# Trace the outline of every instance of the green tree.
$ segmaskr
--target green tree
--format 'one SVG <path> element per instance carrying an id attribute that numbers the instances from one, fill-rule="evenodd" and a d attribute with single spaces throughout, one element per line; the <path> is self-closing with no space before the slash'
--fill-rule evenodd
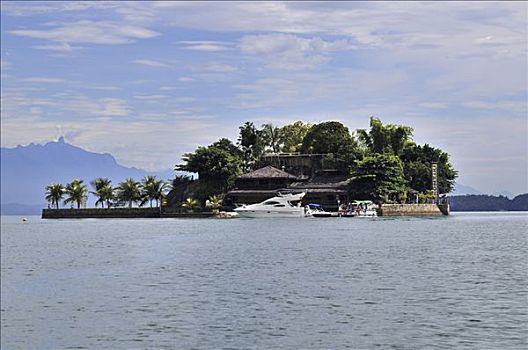
<path id="1" fill-rule="evenodd" d="M 351 174 L 350 189 L 351 195 L 356 198 L 367 199 L 371 199 L 378 202 L 386 202 L 391 198 L 397 199 L 401 193 L 407 190 L 407 184 L 403 174 L 403 165 L 399 157 L 391 154 L 375 154 L 370 156 L 366 156 L 363 160 L 356 161 L 356 165 Z"/>
<path id="2" fill-rule="evenodd" d="M 211 145 L 206 147 L 200 147 L 193 153 L 185 153 L 182 158 L 185 163 L 176 165 L 175 170 L 180 171 L 185 171 L 197 173 L 201 184 L 210 188 L 214 193 L 225 192 L 236 176 L 240 174 L 240 159 L 224 149 L 219 148 Z M 207 198 L 207 194 L 204 198 Z"/>
<path id="3" fill-rule="evenodd" d="M 412 143 L 412 137 L 413 129 L 410 127 L 401 125 L 389 124 L 384 125 L 378 118 L 370 117 L 370 130 L 360 129 L 357 130 L 358 138 L 361 144 L 371 153 L 391 153 L 399 155 L 408 144 Z"/>
<path id="4" fill-rule="evenodd" d="M 193 198 L 187 198 L 182 204 L 182 206 L 190 211 L 194 211 L 195 209 L 199 208 L 199 201 Z"/>
<path id="5" fill-rule="evenodd" d="M 52 207 L 58 209 L 59 207 L 59 202 L 63 199 L 65 190 L 63 185 L 61 184 L 56 184 L 54 183 L 47 186 L 46 187 L 46 200 L 50 203 Z"/>
<path id="6" fill-rule="evenodd" d="M 118 187 L 116 188 L 117 194 L 117 198 L 122 201 L 128 202 L 128 207 L 131 208 L 133 204 L 139 202 L 141 199 L 141 190 L 140 183 L 131 178 L 128 178 L 123 181 L 119 183 Z"/>
<path id="7" fill-rule="evenodd" d="M 142 179 L 141 188 L 143 200 L 142 204 L 146 203 L 147 200 L 152 208 L 152 201 L 155 200 L 156 202 L 156 206 L 159 206 L 159 202 L 163 196 L 165 190 L 168 185 L 162 181 L 157 179 L 156 176 L 146 176 Z"/>
<path id="8" fill-rule="evenodd" d="M 209 197 L 209 205 L 212 209 L 216 210 L 220 208 L 222 205 L 223 199 L 221 195 L 213 195 Z"/>
<path id="9" fill-rule="evenodd" d="M 258 160 L 264 149 L 264 143 L 262 137 L 262 132 L 256 128 L 252 122 L 246 122 L 244 125 L 239 127 L 239 136 L 238 143 L 243 153 L 242 162 L 242 167 L 244 172 L 251 170 L 256 161 Z"/>
<path id="10" fill-rule="evenodd" d="M 232 155 L 237 157 L 241 159 L 243 158 L 243 152 L 234 144 L 229 139 L 225 138 L 222 138 L 212 144 L 211 146 L 216 147 L 220 149 L 222 149 L 228 152 Z"/>
<path id="11" fill-rule="evenodd" d="M 262 124 L 261 135 L 263 144 L 265 148 L 270 150 L 274 153 L 280 152 L 281 146 L 281 139 L 282 141 L 281 133 L 282 129 L 274 126 L 270 123 Z"/>
<path id="12" fill-rule="evenodd" d="M 422 192 L 432 189 L 432 168 L 431 164 L 435 161 L 438 165 L 438 187 L 439 193 L 448 193 L 454 190 L 455 182 L 458 173 L 450 163 L 448 154 L 439 149 L 426 144 L 422 146 L 413 144 L 407 146 L 401 153 L 400 157 L 404 165 L 404 172 L 405 176 L 408 181 L 411 188 L 417 191 Z"/>
<path id="13" fill-rule="evenodd" d="M 84 180 L 76 179 L 66 185 L 64 190 L 66 197 L 64 201 L 64 205 L 65 204 L 71 203 L 73 208 L 73 204 L 76 203 L 79 209 L 81 205 L 85 205 L 88 197 L 88 190 L 86 186 L 82 181 Z"/>
<path id="14" fill-rule="evenodd" d="M 90 183 L 95 190 L 96 191 L 90 192 L 99 198 L 95 203 L 96 208 L 100 203 L 103 209 L 106 201 L 108 208 L 114 197 L 114 190 L 111 184 L 111 180 L 107 178 L 96 178 Z"/>
<path id="15" fill-rule="evenodd" d="M 348 170 L 349 166 L 356 160 L 361 158 L 361 153 L 357 143 L 352 136 L 347 128 L 341 123 L 332 121 L 330 122 L 324 122 L 313 126 L 304 137 L 301 149 L 303 153 L 312 153 L 327 154 L 336 168 L 340 170 Z"/>
<path id="16" fill-rule="evenodd" d="M 303 140 L 310 129 L 311 129 L 312 125 L 308 123 L 304 123 L 301 121 L 296 121 L 295 123 L 286 125 L 281 128 L 279 134 L 279 144 L 282 145 L 281 151 L 287 153 L 291 153 L 300 152 L 303 144 Z"/>

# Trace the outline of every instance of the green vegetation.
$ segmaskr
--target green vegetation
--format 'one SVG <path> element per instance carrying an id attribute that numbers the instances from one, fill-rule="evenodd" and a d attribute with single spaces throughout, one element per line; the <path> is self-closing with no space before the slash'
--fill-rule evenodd
<path id="1" fill-rule="evenodd" d="M 85 205 L 88 197 L 88 190 L 86 186 L 83 182 L 83 180 L 76 179 L 66 185 L 64 192 L 66 196 L 64 204 L 72 203 L 71 204 L 73 208 L 74 203 L 77 204 L 77 208 L 80 208 Z"/>
<path id="2" fill-rule="evenodd" d="M 110 207 L 111 203 L 115 196 L 114 190 L 111 184 L 111 180 L 104 178 L 97 178 L 90 183 L 94 187 L 95 191 L 91 193 L 98 197 L 98 200 L 95 202 L 96 208 L 100 203 L 102 208 L 104 208 L 104 204 L 107 203 L 107 207 Z"/>
<path id="3" fill-rule="evenodd" d="M 252 122 L 247 122 L 239 127 L 239 135 L 237 145 L 224 138 L 206 147 L 200 147 L 193 153 L 186 153 L 183 158 L 184 163 L 176 166 L 176 170 L 180 170 L 198 173 L 199 180 L 194 189 L 194 194 L 202 203 L 210 196 L 216 193 L 225 193 L 230 189 L 236 176 L 255 169 L 261 156 L 267 152 L 297 152 L 311 154 L 325 154 L 324 165 L 325 169 L 334 169 L 342 173 L 349 173 L 351 177 L 350 190 L 354 196 L 383 202 L 387 201 L 402 202 L 409 200 L 407 193 L 418 193 L 423 200 L 429 200 L 432 183 L 431 164 L 435 161 L 438 165 L 438 181 L 439 193 L 448 193 L 453 190 L 457 172 L 449 162 L 449 156 L 446 152 L 428 145 L 418 145 L 412 140 L 413 130 L 410 126 L 391 124 L 383 124 L 379 119 L 371 117 L 369 130 L 358 129 L 356 135 L 340 122 L 332 121 L 311 125 L 300 121 L 280 127 L 265 123 L 259 130 Z"/>
<path id="4" fill-rule="evenodd" d="M 402 161 L 395 155 L 388 153 L 376 154 L 366 156 L 361 160 L 356 161 L 351 174 L 352 176 L 350 187 L 351 191 L 360 198 L 365 198 L 372 199 L 379 202 L 383 202 L 400 200 L 400 194 L 407 191 L 407 182 L 404 177 Z"/>
<path id="5" fill-rule="evenodd" d="M 197 200 L 193 198 L 188 198 L 183 202 L 182 207 L 187 209 L 189 211 L 193 211 L 199 208 L 200 206 L 198 200 Z"/>
<path id="6" fill-rule="evenodd" d="M 61 184 L 51 184 L 47 186 L 46 187 L 46 200 L 50 203 L 52 208 L 54 208 L 58 209 L 60 201 L 64 198 L 64 192 L 65 190 L 63 185 Z"/>

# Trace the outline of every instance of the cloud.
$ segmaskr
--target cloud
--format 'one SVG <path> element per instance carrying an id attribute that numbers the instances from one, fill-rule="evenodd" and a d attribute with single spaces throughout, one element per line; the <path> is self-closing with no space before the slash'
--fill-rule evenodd
<path id="1" fill-rule="evenodd" d="M 24 78 L 23 81 L 31 83 L 43 83 L 45 84 L 52 83 L 50 84 L 59 83 L 65 82 L 65 80 L 61 78 L 47 77 L 32 77 L 28 78 Z"/>
<path id="2" fill-rule="evenodd" d="M 135 99 L 142 100 L 153 101 L 157 101 L 163 99 L 165 99 L 169 97 L 168 95 L 164 95 L 159 94 L 155 95 L 138 95 L 134 96 Z"/>
<path id="3" fill-rule="evenodd" d="M 294 70 L 312 69 L 326 62 L 330 59 L 327 55 L 331 51 L 349 50 L 357 47 L 345 39 L 333 41 L 325 41 L 318 37 L 310 38 L 304 38 L 290 34 L 263 34 L 261 35 L 247 35 L 241 38 L 239 44 L 239 48 L 243 53 L 251 55 L 265 63 L 269 67 L 281 69 Z"/>
<path id="4" fill-rule="evenodd" d="M 138 25 L 106 21 L 100 21 L 83 20 L 75 22 L 60 24 L 51 29 L 32 30 L 28 29 L 13 30 L 9 31 L 10 34 L 38 39 L 44 39 L 56 42 L 70 44 L 103 44 L 107 45 L 118 44 L 125 44 L 133 42 L 137 39 L 146 39 L 156 37 L 159 33 Z"/>
<path id="5" fill-rule="evenodd" d="M 192 82 L 197 80 L 191 77 L 180 77 L 178 80 L 181 82 Z"/>
<path id="6" fill-rule="evenodd" d="M 178 41 L 177 43 L 183 48 L 187 50 L 204 51 L 214 52 L 215 51 L 223 51 L 231 49 L 233 44 L 228 42 L 218 41 Z"/>
<path id="7" fill-rule="evenodd" d="M 170 66 L 162 62 L 157 61 L 148 59 L 139 59 L 141 60 L 137 60 L 131 61 L 134 63 L 143 65 L 151 67 L 167 68 L 170 67 Z"/>
<path id="8" fill-rule="evenodd" d="M 82 48 L 83 47 L 77 46 L 72 46 L 67 43 L 64 42 L 62 43 L 57 44 L 39 45 L 34 46 L 32 47 L 38 49 L 43 50 L 47 50 L 65 53 L 73 52 L 74 50 L 78 50 Z"/>
<path id="9" fill-rule="evenodd" d="M 232 65 L 227 64 L 223 63 L 214 62 L 210 62 L 200 67 L 200 70 L 204 72 L 219 73 L 230 73 L 235 72 L 239 69 L 238 68 Z"/>

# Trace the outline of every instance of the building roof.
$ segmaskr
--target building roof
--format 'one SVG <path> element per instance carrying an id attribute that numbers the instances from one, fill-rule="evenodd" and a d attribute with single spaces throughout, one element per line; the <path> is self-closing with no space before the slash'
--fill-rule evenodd
<path id="1" fill-rule="evenodd" d="M 260 179 L 265 178 L 286 179 L 290 179 L 294 180 L 298 178 L 295 176 L 272 166 L 268 166 L 261 168 L 249 173 L 239 176 L 239 178 L 246 179 Z"/>

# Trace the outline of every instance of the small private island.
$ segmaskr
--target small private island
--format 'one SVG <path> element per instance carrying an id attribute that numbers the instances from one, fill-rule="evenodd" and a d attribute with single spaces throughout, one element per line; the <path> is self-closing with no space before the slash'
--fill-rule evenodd
<path id="1" fill-rule="evenodd" d="M 340 122 L 330 121 L 312 125 L 301 121 L 279 127 L 266 123 L 259 128 L 249 121 L 239 127 L 239 136 L 236 144 L 226 138 L 183 155 L 181 164 L 174 166 L 176 170 L 190 175 L 178 175 L 166 182 L 148 175 L 139 182 L 130 178 L 113 187 L 109 179 L 102 177 L 90 181 L 93 191 L 89 191 L 83 180 L 75 179 L 65 185 L 52 183 L 46 187 L 46 198 L 49 204 L 42 212 L 42 218 L 50 219 L 73 218 L 143 218 L 188 217 L 233 217 L 237 214 L 250 211 L 241 209 L 276 198 L 275 207 L 284 207 L 280 200 L 307 213 L 313 208 L 326 216 L 361 216 L 361 210 L 367 211 L 367 204 L 376 216 L 432 216 L 449 214 L 449 205 L 446 195 L 453 190 L 457 172 L 449 162 L 449 155 L 442 150 L 428 145 L 417 145 L 412 138 L 413 129 L 408 126 L 382 123 L 378 118 L 370 117 L 370 130 L 358 129 L 353 133 Z M 85 208 L 89 193 L 96 197 L 95 208 Z"/>

